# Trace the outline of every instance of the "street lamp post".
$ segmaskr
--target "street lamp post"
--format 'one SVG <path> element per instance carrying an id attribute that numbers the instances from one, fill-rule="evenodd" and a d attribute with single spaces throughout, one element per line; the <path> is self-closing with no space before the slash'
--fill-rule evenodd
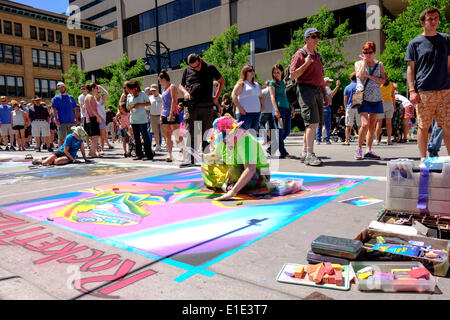
<path id="1" fill-rule="evenodd" d="M 155 13 L 156 35 L 156 41 L 154 41 L 149 44 L 145 44 L 146 46 L 145 58 L 146 56 L 145 65 L 147 71 L 151 70 L 151 65 L 150 60 L 156 58 L 156 69 L 158 75 L 161 72 L 162 68 L 161 58 L 166 59 L 169 67 L 170 67 L 170 49 L 163 43 L 159 39 L 159 32 L 158 9 L 158 5 L 157 0 L 155 0 Z M 165 52 L 161 53 L 161 48 L 162 46 Z M 161 89 L 160 85 L 158 81 L 159 92 Z"/>
<path id="2" fill-rule="evenodd" d="M 63 57 L 62 50 L 62 39 L 60 39 L 52 42 L 44 43 L 43 46 L 44 47 L 48 48 L 50 44 L 59 44 L 59 50 L 61 62 L 61 71 L 63 75 L 64 73 Z"/>

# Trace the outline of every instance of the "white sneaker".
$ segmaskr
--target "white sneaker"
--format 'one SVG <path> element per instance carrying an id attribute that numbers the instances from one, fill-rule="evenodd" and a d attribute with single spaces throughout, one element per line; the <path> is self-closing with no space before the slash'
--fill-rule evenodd
<path id="1" fill-rule="evenodd" d="M 162 146 L 158 145 L 155 147 L 155 151 L 161 151 L 161 147 Z"/>
<path id="2" fill-rule="evenodd" d="M 378 140 L 374 140 L 374 145 L 378 145 L 376 146 L 380 145 L 380 141 Z"/>

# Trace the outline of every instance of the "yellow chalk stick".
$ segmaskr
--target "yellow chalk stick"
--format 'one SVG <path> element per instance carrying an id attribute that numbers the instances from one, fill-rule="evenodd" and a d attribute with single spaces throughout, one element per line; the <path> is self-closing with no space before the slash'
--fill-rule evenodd
<path id="1" fill-rule="evenodd" d="M 372 273 L 368 272 L 364 272 L 366 273 L 362 273 L 358 275 L 358 279 L 362 280 L 366 279 L 372 275 Z"/>
<path id="2" fill-rule="evenodd" d="M 338 264 L 332 264 L 332 268 L 337 271 L 343 271 L 344 269 L 342 265 Z"/>

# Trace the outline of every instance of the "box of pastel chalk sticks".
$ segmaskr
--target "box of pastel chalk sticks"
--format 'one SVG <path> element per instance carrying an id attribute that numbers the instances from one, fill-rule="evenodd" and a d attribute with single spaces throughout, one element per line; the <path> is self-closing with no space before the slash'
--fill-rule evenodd
<path id="1" fill-rule="evenodd" d="M 352 261 L 350 264 L 356 276 L 355 280 L 358 290 L 363 291 L 405 292 L 425 292 L 429 293 L 435 291 L 436 283 L 436 279 L 421 263 L 416 261 L 406 262 L 384 262 L 362 261 Z"/>

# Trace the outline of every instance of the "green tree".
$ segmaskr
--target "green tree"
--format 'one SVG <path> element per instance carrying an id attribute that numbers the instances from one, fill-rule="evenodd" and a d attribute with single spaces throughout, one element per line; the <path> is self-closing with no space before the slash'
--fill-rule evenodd
<path id="1" fill-rule="evenodd" d="M 125 52 L 121 59 L 106 66 L 101 69 L 105 74 L 105 78 L 99 78 L 97 81 L 106 87 L 109 93 L 109 97 L 105 105 L 107 106 L 111 105 L 113 108 L 117 108 L 120 98 L 123 92 L 123 83 L 130 80 L 135 79 L 142 85 L 143 81 L 143 77 L 136 78 L 145 71 L 145 67 L 144 60 L 142 59 L 137 60 L 133 66 Z"/>
<path id="2" fill-rule="evenodd" d="M 72 64 L 71 68 L 67 74 L 63 74 L 63 80 L 66 86 L 67 92 L 71 95 L 77 100 L 78 96 L 82 93 L 80 87 L 86 83 L 86 79 L 87 71 L 85 71 L 79 68 L 77 64 Z"/>
<path id="3" fill-rule="evenodd" d="M 403 73 L 408 63 L 404 59 L 408 44 L 415 37 L 423 33 L 423 29 L 420 23 L 419 18 L 421 12 L 428 7 L 433 6 L 438 8 L 441 12 L 438 30 L 440 32 L 447 33 L 450 28 L 450 23 L 446 18 L 446 10 L 449 5 L 449 0 L 405 0 L 408 4 L 406 10 L 399 14 L 394 20 L 386 16 L 382 17 L 381 20 L 384 32 L 386 34 L 385 49 L 379 57 L 383 63 L 390 79 L 398 84 L 399 92 L 406 92 L 406 81 L 403 77 Z"/>
<path id="4" fill-rule="evenodd" d="M 225 80 L 225 86 L 221 94 L 227 93 L 231 94 L 232 91 L 238 79 L 239 79 L 241 70 L 244 65 L 249 63 L 248 58 L 250 54 L 250 48 L 249 44 L 245 44 L 239 47 L 237 44 L 239 39 L 238 29 L 238 25 L 233 25 L 219 36 L 214 36 L 212 39 L 212 43 L 207 50 L 203 52 L 202 57 L 207 63 L 215 65 Z"/>
<path id="5" fill-rule="evenodd" d="M 289 67 L 293 55 L 301 48 L 305 45 L 304 38 L 304 32 L 309 28 L 313 27 L 322 32 L 321 39 L 316 49 L 321 55 L 324 66 L 324 75 L 334 79 L 340 79 L 342 84 L 349 82 L 349 75 L 354 69 L 354 61 L 350 61 L 346 60 L 348 53 L 343 52 L 344 44 L 351 32 L 348 20 L 341 24 L 337 25 L 333 12 L 328 10 L 326 6 L 322 6 L 314 15 L 309 16 L 303 26 L 294 32 L 293 38 L 289 46 L 285 46 L 284 58 L 279 62 L 285 69 Z M 343 90 L 345 86 L 341 85 L 339 90 Z"/>

